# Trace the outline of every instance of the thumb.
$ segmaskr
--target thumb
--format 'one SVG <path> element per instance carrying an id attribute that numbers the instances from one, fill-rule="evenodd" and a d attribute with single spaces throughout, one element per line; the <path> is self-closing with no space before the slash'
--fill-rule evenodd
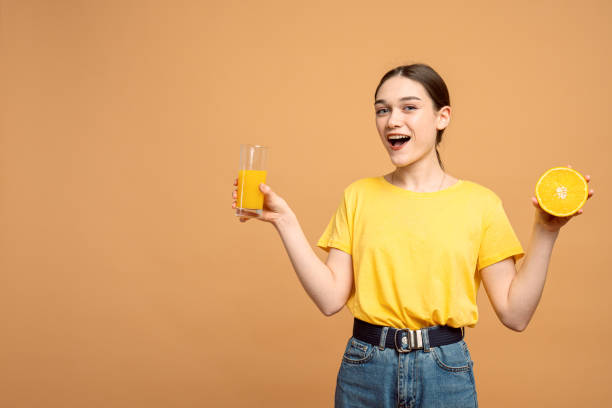
<path id="1" fill-rule="evenodd" d="M 271 188 L 267 185 L 264 183 L 260 183 L 259 188 L 262 193 L 267 194 L 271 192 Z"/>

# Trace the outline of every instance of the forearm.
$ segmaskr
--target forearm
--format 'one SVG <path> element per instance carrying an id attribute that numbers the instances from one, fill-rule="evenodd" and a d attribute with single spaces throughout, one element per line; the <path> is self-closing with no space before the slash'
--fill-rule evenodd
<path id="1" fill-rule="evenodd" d="M 509 325 L 519 330 L 524 330 L 534 314 L 541 297 L 545 283 L 549 264 L 553 248 L 559 232 L 558 230 L 552 231 L 545 228 L 536 222 L 533 227 L 529 244 L 523 262 L 517 272 L 510 286 L 508 294 L 508 321 Z"/>
<path id="2" fill-rule="evenodd" d="M 295 271 L 302 285 L 307 293 L 321 311 L 326 315 L 332 315 L 336 308 L 335 293 L 335 286 L 333 273 L 329 267 L 319 259 L 308 242 L 298 221 L 296 216 L 292 214 L 290 217 L 280 220 L 274 224 L 280 236 Z"/>

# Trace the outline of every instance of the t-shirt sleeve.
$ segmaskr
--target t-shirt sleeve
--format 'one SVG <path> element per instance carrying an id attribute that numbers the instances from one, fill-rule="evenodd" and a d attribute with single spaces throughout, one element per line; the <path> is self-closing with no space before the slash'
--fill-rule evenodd
<path id="1" fill-rule="evenodd" d="M 515 262 L 524 256 L 524 251 L 513 229 L 505 211 L 502 202 L 498 199 L 492 206 L 485 217 L 483 225 L 483 233 L 478 258 L 478 270 L 482 269 L 511 256 L 514 257 Z"/>
<path id="2" fill-rule="evenodd" d="M 335 213 L 332 217 L 322 235 L 317 242 L 317 246 L 329 253 L 330 247 L 333 247 L 341 250 L 351 255 L 352 243 L 352 233 L 350 219 L 350 209 L 348 203 L 346 191 L 345 192 L 343 198 Z"/>

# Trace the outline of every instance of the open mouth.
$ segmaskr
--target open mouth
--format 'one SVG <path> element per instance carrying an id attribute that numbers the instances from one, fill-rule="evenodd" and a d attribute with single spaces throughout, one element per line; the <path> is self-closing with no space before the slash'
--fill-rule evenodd
<path id="1" fill-rule="evenodd" d="M 398 148 L 402 146 L 410 140 L 411 138 L 410 136 L 400 135 L 389 135 L 387 138 L 388 143 L 392 146 L 390 147 Z"/>

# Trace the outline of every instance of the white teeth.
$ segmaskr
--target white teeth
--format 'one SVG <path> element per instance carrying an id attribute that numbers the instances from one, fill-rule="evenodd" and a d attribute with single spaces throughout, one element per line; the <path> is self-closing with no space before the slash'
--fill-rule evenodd
<path id="1" fill-rule="evenodd" d="M 387 139 L 392 140 L 397 139 L 410 138 L 409 136 L 399 135 L 392 135 L 387 137 L 389 138 Z"/>

